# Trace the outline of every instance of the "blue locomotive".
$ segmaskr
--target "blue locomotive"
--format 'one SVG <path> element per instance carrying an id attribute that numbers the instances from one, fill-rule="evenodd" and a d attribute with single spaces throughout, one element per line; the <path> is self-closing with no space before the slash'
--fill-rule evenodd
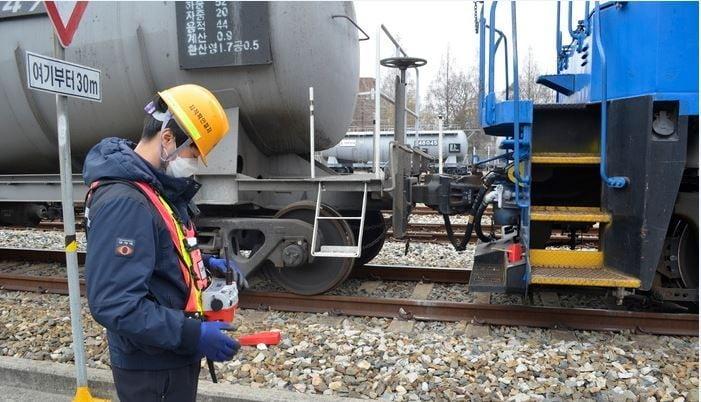
<path id="1" fill-rule="evenodd" d="M 511 98 L 498 99 L 494 86 L 495 56 L 501 41 L 495 41 L 497 2 L 483 6 L 478 21 L 480 38 L 480 118 L 485 134 L 504 137 L 502 146 L 509 168 L 486 175 L 478 213 L 492 203 L 496 223 L 514 227 L 496 240 L 476 229 L 485 242 L 479 244 L 470 283 L 473 291 L 524 292 L 532 285 L 594 286 L 612 288 L 620 299 L 636 290 L 648 292 L 656 298 L 677 303 L 698 302 L 698 167 L 699 160 L 698 97 L 698 2 L 639 2 L 575 3 L 585 10 L 581 20 L 572 24 L 573 4 L 569 1 L 566 30 L 560 28 L 561 4 L 557 3 L 557 74 L 540 76 L 538 82 L 557 92 L 555 104 L 535 104 L 519 97 L 519 79 L 513 81 Z M 513 77 L 518 77 L 518 51 L 516 29 L 516 3 L 511 3 L 513 63 Z M 582 249 L 577 243 L 577 234 L 598 229 L 599 241 L 597 248 Z M 560 230 L 572 236 L 571 248 L 548 247 L 552 231 Z"/>

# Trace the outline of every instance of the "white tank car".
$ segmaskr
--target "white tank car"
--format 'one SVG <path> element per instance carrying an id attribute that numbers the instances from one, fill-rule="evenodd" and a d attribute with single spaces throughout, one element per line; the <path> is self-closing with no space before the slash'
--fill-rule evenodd
<path id="1" fill-rule="evenodd" d="M 185 9 L 187 3 L 159 2 L 90 2 L 72 44 L 66 51 L 66 60 L 102 70 L 102 103 L 69 99 L 72 152 L 78 170 L 88 150 L 103 137 L 116 136 L 138 139 L 144 116 L 143 107 L 156 91 L 184 83 L 196 83 L 211 89 L 225 107 L 239 107 L 241 124 L 252 141 L 263 154 L 271 155 L 308 153 L 308 87 L 314 86 L 316 99 L 324 104 L 316 110 L 316 148 L 322 150 L 333 146 L 344 137 L 351 120 L 356 98 L 359 68 L 358 31 L 346 18 L 333 17 L 340 15 L 355 19 L 353 4 L 349 2 L 300 2 L 232 3 L 225 15 L 214 15 L 217 2 L 205 2 L 204 11 L 212 24 L 217 20 L 218 27 L 210 25 L 204 32 L 210 37 L 188 37 L 187 24 L 200 17 L 198 10 Z M 46 13 L 18 16 L 0 12 L 0 122 L 0 174 L 57 173 L 58 167 L 55 103 L 54 95 L 28 90 L 25 79 L 24 51 L 53 56 L 52 28 Z M 205 47 L 187 48 L 193 42 L 201 41 Z"/>

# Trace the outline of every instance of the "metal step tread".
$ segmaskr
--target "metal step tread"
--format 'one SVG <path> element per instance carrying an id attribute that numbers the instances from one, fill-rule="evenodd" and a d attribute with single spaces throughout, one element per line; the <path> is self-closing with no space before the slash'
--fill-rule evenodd
<path id="1" fill-rule="evenodd" d="M 530 216 L 532 221 L 570 222 L 597 222 L 606 223 L 611 221 L 611 215 L 602 211 L 598 208 L 594 207 L 581 207 L 559 206 L 531 206 Z"/>
<path id="2" fill-rule="evenodd" d="M 545 285 L 593 286 L 608 287 L 638 288 L 641 284 L 639 279 L 608 268 L 580 268 L 542 267 L 532 267 L 530 284 Z"/>
<path id="3" fill-rule="evenodd" d="M 559 164 L 570 165 L 577 164 L 575 165 L 584 164 L 600 164 L 600 155 L 588 153 L 534 153 L 531 158 L 531 164 Z"/>
<path id="4" fill-rule="evenodd" d="M 473 269 L 471 273 L 468 287 L 470 292 L 480 292 L 505 293 L 505 270 L 503 264 L 482 264 L 477 266 L 473 265 Z"/>
<path id="5" fill-rule="evenodd" d="M 359 247 L 355 246 L 350 246 L 328 245 L 322 245 L 317 252 L 314 253 L 314 256 L 319 257 L 334 257 L 353 258 L 358 257 L 357 252 Z"/>
<path id="6" fill-rule="evenodd" d="M 570 269 L 604 269 L 603 258 L 603 252 L 599 251 L 565 250 L 556 250 L 530 249 L 529 254 L 529 260 L 531 267 L 567 268 Z"/>

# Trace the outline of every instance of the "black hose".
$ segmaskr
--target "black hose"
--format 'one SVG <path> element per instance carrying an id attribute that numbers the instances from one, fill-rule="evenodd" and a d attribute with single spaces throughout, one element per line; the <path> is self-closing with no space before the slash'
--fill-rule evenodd
<path id="1" fill-rule="evenodd" d="M 467 225 L 465 232 L 462 239 L 459 243 L 456 238 L 448 214 L 443 214 L 444 223 L 446 228 L 447 236 L 456 251 L 464 251 L 471 235 L 473 228 L 474 220 Z"/>
<path id="2" fill-rule="evenodd" d="M 488 206 L 489 205 L 485 203 L 481 203 L 476 214 L 475 218 L 475 222 L 474 229 L 476 234 L 481 241 L 486 242 L 490 242 L 494 239 L 489 236 L 487 236 L 483 233 L 481 223 L 482 217 L 485 211 Z"/>
<path id="3" fill-rule="evenodd" d="M 492 185 L 498 176 L 492 172 L 487 175 L 483 181 L 484 185 L 480 191 L 479 195 L 475 202 L 474 211 L 473 215 L 474 217 L 473 223 L 475 232 L 479 239 L 484 242 L 489 242 L 493 240 L 493 239 L 485 235 L 484 234 L 481 227 L 481 220 L 484 213 L 488 205 L 483 202 L 486 194 L 491 188 Z"/>
<path id="4" fill-rule="evenodd" d="M 464 251 L 470 239 L 473 229 L 476 225 L 478 212 L 484 198 L 484 197 L 497 177 L 496 172 L 490 172 L 483 178 L 483 185 L 473 203 L 468 215 L 473 217 L 472 221 L 467 224 L 465 232 L 462 239 L 459 243 L 456 238 L 448 214 L 443 215 L 444 222 L 448 239 L 456 250 L 457 251 Z M 489 238 L 485 241 L 492 241 Z"/>

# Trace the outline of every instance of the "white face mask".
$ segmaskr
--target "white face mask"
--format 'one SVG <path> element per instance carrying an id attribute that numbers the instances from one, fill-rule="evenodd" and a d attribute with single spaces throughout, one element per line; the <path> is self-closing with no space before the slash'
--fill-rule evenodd
<path id="1" fill-rule="evenodd" d="M 166 173 L 171 176 L 180 178 L 189 177 L 195 174 L 198 168 L 198 158 L 184 158 L 178 156 L 173 160 L 169 162 L 166 169 Z"/>

